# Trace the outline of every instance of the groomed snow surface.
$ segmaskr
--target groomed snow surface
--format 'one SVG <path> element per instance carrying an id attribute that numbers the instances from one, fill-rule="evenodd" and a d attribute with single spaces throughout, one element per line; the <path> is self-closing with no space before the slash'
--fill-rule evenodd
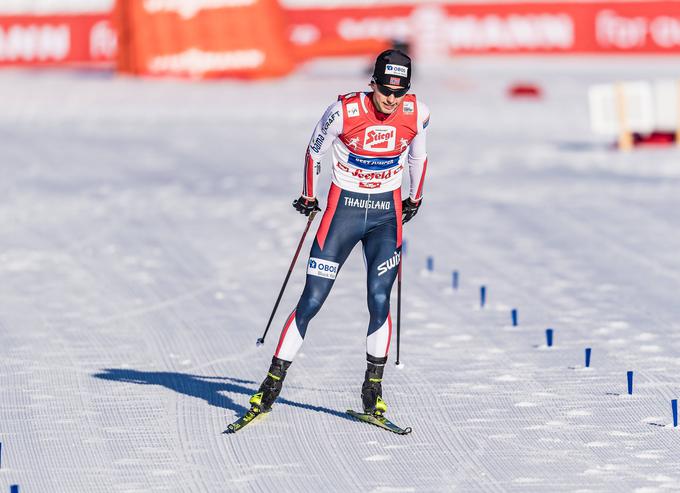
<path id="1" fill-rule="evenodd" d="M 343 411 L 360 406 L 359 394 L 365 368 L 365 272 L 359 247 L 353 252 L 290 371 L 281 399 L 267 418 L 232 436 L 221 433 L 243 411 L 267 370 L 282 325 L 302 290 L 309 237 L 264 347 L 256 348 L 305 222 L 289 204 L 300 193 L 305 146 L 315 122 L 337 94 L 366 88 L 366 60 L 326 61 L 306 66 L 289 79 L 254 83 L 136 80 L 89 72 L 3 71 L 0 75 L 0 177 L 0 439 L 2 446 L 0 493 L 17 483 L 22 493 L 228 492 L 608 491 L 663 491 L 680 489 L 680 429 L 671 425 L 671 399 L 680 397 L 680 152 L 673 148 L 618 152 L 588 129 L 587 88 L 590 83 L 677 77 L 677 60 L 654 59 L 537 59 L 452 60 L 445 66 L 421 68 L 413 88 L 432 110 L 429 138 L 430 161 L 423 209 L 405 229 L 408 250 L 404 258 L 401 370 L 395 368 L 395 336 L 383 390 L 392 420 L 415 430 L 402 437 L 348 419 Z M 506 87 L 520 79 L 540 83 L 546 94 L 541 101 L 508 100 Z M 635 371 L 634 395 L 626 394 L 626 371 Z M 545 347 L 545 328 L 555 330 L 555 347 Z M 488 287 L 487 307 L 479 308 L 479 286 Z M 584 369 L 584 348 L 593 348 L 592 368 Z M 460 272 L 459 290 L 451 289 L 452 270 Z M 519 327 L 510 324 L 510 309 L 519 309 Z M 425 272 L 427 256 L 434 257 L 434 273 Z M 321 184 L 328 188 L 330 169 L 326 164 Z"/>

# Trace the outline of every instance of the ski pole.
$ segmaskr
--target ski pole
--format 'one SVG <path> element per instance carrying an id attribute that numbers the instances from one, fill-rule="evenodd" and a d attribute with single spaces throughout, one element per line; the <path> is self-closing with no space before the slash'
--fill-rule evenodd
<path id="1" fill-rule="evenodd" d="M 397 355 L 395 364 L 398 366 L 400 365 L 400 332 L 401 310 L 401 296 L 402 274 L 402 261 L 403 255 L 400 255 L 399 266 L 398 264 L 397 297 Z"/>
<path id="2" fill-rule="evenodd" d="M 319 210 L 313 210 L 310 214 L 305 228 L 292 261 L 289 268 L 275 304 L 264 332 L 261 338 L 258 339 L 256 345 L 260 346 L 264 344 L 265 338 L 270 327 L 275 314 L 293 269 L 298 257 L 308 231 L 318 211 Z"/>

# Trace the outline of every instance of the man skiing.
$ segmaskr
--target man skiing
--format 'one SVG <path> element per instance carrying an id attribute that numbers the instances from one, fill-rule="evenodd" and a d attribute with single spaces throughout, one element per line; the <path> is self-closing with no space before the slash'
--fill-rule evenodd
<path id="1" fill-rule="evenodd" d="M 361 393 L 364 412 L 381 417 L 387 408 L 382 398 L 381 384 L 391 336 L 390 293 L 399 268 L 402 238 L 402 224 L 415 216 L 422 202 L 423 182 L 427 166 L 426 131 L 429 121 L 429 111 L 426 105 L 410 94 L 411 59 L 399 50 L 386 50 L 377 57 L 370 85 L 372 92 L 348 93 L 329 106 L 315 128 L 306 152 L 302 195 L 292 203 L 295 209 L 306 216 L 319 209 L 316 191 L 322 156 L 333 147 L 333 174 L 327 204 L 310 253 L 305 287 L 297 305 L 285 323 L 268 373 L 257 392 L 250 400 L 252 414 L 268 413 L 281 390 L 287 371 L 303 342 L 309 323 L 324 303 L 344 262 L 355 245 L 361 240 L 367 270 L 368 306 L 370 317 L 366 346 L 367 367 Z M 410 175 L 409 197 L 401 201 L 401 184 L 405 169 Z"/>

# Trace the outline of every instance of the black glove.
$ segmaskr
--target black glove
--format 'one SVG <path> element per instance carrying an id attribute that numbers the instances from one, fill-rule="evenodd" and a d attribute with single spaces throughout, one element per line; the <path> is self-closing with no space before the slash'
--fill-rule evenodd
<path id="1" fill-rule="evenodd" d="M 292 204 L 295 209 L 302 214 L 308 216 L 314 211 L 318 211 L 322 210 L 318 207 L 318 201 L 316 198 L 312 199 L 306 198 L 304 196 L 300 196 L 300 198 L 294 200 Z"/>
<path id="2" fill-rule="evenodd" d="M 419 208 L 422 203 L 422 198 L 419 202 L 414 202 L 409 198 L 402 201 L 402 224 L 406 223 L 414 217 L 417 213 Z"/>

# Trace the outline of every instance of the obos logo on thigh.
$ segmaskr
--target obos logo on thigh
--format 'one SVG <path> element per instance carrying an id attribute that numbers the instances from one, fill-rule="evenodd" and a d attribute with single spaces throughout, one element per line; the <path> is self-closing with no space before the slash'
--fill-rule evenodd
<path id="1" fill-rule="evenodd" d="M 320 259 L 318 258 L 310 257 L 308 265 L 307 274 L 325 278 L 334 280 L 336 277 L 338 271 L 339 265 L 338 263 L 327 260 Z"/>

